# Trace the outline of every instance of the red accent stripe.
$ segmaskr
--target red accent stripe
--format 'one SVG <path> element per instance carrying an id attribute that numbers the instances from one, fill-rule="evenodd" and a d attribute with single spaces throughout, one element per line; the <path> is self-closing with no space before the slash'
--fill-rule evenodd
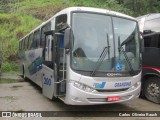
<path id="1" fill-rule="evenodd" d="M 146 69 L 150 69 L 160 72 L 160 68 L 157 68 L 149 66 L 145 66 L 142 68 Z"/>

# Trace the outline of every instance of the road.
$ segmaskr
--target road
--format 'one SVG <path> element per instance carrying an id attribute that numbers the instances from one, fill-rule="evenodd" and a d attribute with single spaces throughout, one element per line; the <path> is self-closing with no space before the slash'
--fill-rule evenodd
<path id="1" fill-rule="evenodd" d="M 160 111 L 160 104 L 156 104 L 145 100 L 140 98 L 130 101 L 122 103 L 114 104 L 103 105 L 87 106 L 73 106 L 64 104 L 63 102 L 59 100 L 55 101 L 50 100 L 42 95 L 41 90 L 41 89 L 29 81 L 23 81 L 25 82 L 9 83 L 4 83 L 0 84 L 0 111 L 107 111 L 156 111 Z M 86 112 L 86 114 L 78 119 L 82 120 L 84 119 L 91 120 L 89 119 L 96 120 L 101 118 L 98 117 L 92 117 L 92 115 L 91 114 L 89 118 Z M 147 119 L 154 119 L 152 118 L 142 117 L 129 117 L 129 119 L 143 120 Z M 72 116 L 74 117 L 68 117 L 65 119 L 72 120 L 77 119 L 75 115 Z M 115 120 L 120 119 L 124 119 L 121 117 L 111 117 L 109 118 Z M 58 117 L 57 120 L 62 119 L 62 117 Z M 155 120 L 157 119 L 158 120 L 158 116 L 154 118 Z M 102 115 L 101 119 L 102 119 L 104 118 Z M 99 113 L 101 112 L 97 113 L 95 114 L 101 114 Z"/>

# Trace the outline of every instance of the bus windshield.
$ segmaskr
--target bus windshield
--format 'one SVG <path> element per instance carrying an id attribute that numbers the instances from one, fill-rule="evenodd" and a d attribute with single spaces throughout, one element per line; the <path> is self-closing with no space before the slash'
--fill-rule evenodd
<path id="1" fill-rule="evenodd" d="M 100 14 L 86 13 L 82 13 L 78 12 L 72 14 L 72 28 L 73 32 L 72 53 L 72 68 L 75 70 L 85 71 L 94 72 L 92 71 L 101 72 L 123 72 L 123 73 L 131 71 L 131 69 L 135 71 L 140 71 L 140 42 L 139 38 L 138 25 L 135 21 L 117 17 L 104 15 Z M 119 46 L 123 47 L 123 51 L 119 49 Z"/>

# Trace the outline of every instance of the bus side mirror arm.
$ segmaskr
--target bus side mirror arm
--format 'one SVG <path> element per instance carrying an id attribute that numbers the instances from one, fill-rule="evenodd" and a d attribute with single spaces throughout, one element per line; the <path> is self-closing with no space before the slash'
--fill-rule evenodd
<path id="1" fill-rule="evenodd" d="M 71 28 L 67 28 L 65 31 L 64 36 L 64 48 L 66 49 L 70 49 L 71 45 L 70 47 L 71 44 L 70 41 L 71 41 L 73 34 L 72 36 L 72 32 Z"/>

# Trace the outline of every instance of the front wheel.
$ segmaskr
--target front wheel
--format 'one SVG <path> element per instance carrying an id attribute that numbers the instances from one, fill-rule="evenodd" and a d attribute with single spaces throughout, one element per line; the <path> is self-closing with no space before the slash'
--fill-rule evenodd
<path id="1" fill-rule="evenodd" d="M 144 96 L 149 100 L 155 103 L 160 103 L 160 78 L 156 77 L 153 77 L 149 78 L 145 81 L 144 86 Z"/>

